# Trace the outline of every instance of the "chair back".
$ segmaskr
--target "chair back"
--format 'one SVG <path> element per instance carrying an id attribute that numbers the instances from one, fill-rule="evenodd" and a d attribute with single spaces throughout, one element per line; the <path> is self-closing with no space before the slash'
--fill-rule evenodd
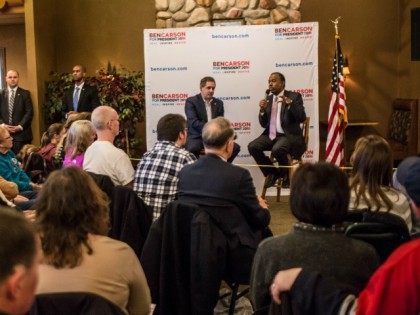
<path id="1" fill-rule="evenodd" d="M 415 155 L 418 153 L 417 145 L 418 145 L 418 99 L 404 99 L 396 98 L 392 104 L 392 112 L 390 117 L 388 135 L 387 139 L 389 142 L 393 151 L 395 160 L 401 160 L 408 156 Z"/>
<path id="2" fill-rule="evenodd" d="M 309 141 L 309 134 L 310 122 L 310 118 L 308 115 L 305 120 L 302 124 L 302 131 L 304 139 L 307 148 Z"/>
<path id="3" fill-rule="evenodd" d="M 44 182 L 48 174 L 46 162 L 44 158 L 38 153 L 34 152 L 31 152 L 26 160 L 23 168 L 30 178 L 32 182 L 37 183 L 39 184 Z"/>
<path id="4" fill-rule="evenodd" d="M 380 258 L 381 262 L 385 261 L 392 252 L 403 243 L 410 239 L 407 228 L 402 228 L 397 224 L 378 222 L 357 222 L 348 226 L 345 232 L 346 236 L 367 242 L 375 248 Z"/>
<path id="5" fill-rule="evenodd" d="M 213 314 L 213 310 L 218 298 L 219 289 L 225 265 L 226 249 L 226 241 L 223 234 L 208 213 L 194 204 L 177 201 L 172 201 L 152 225 L 140 260 L 148 282 L 152 298 L 152 302 L 156 304 L 155 314 L 171 314 L 175 315 L 202 314 Z"/>
<path id="6" fill-rule="evenodd" d="M 113 189 L 113 193 L 110 208 L 110 214 L 111 228 L 108 234 L 108 236 L 127 243 L 134 251 L 139 259 L 149 231 L 152 221 L 152 211 L 132 189 L 122 186 L 115 186 Z"/>
<path id="7" fill-rule="evenodd" d="M 83 315 L 97 314 L 108 315 L 123 315 L 124 313 L 119 307 L 103 297 L 96 294 L 85 292 L 68 292 L 64 293 L 56 293 L 40 294 L 36 295 L 35 300 L 29 312 L 30 315 L 72 315 L 76 314 Z"/>

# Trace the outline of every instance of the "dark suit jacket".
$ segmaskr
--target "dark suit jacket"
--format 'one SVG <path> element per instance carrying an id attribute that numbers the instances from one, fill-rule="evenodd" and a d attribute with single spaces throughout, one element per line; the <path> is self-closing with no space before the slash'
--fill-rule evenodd
<path id="1" fill-rule="evenodd" d="M 100 101 L 98 96 L 98 92 L 95 86 L 90 85 L 85 82 L 82 89 L 80 93 L 77 110 L 77 112 L 92 112 L 96 107 L 100 106 Z M 75 87 L 73 84 L 72 86 L 65 94 L 63 102 L 64 104 L 64 114 L 70 111 L 74 111 L 73 102 L 73 95 Z"/>
<path id="2" fill-rule="evenodd" d="M 270 216 L 268 211 L 260 207 L 249 171 L 226 162 L 216 155 L 209 154 L 202 157 L 194 163 L 186 166 L 180 171 L 178 187 L 179 187 L 178 199 L 183 202 L 191 202 L 197 204 L 208 213 L 216 222 L 219 228 L 227 235 L 235 236 L 240 244 L 248 246 L 255 249 L 261 239 L 257 232 L 267 227 L 270 220 Z"/>
<path id="3" fill-rule="evenodd" d="M 14 141 L 25 141 L 30 142 L 32 139 L 32 135 L 31 124 L 33 116 L 33 108 L 31 99 L 29 91 L 18 87 L 15 94 L 14 107 L 13 106 L 12 126 L 20 125 L 23 127 L 23 131 L 12 134 Z M 6 89 L 0 92 L 0 124 L 4 123 L 9 124 L 8 94 L 8 90 Z"/>
<path id="4" fill-rule="evenodd" d="M 306 148 L 300 124 L 305 121 L 306 115 L 301 94 L 295 92 L 284 90 L 284 96 L 292 100 L 292 104 L 283 104 L 280 118 L 282 127 L 289 141 L 291 148 L 291 155 L 300 157 L 305 152 Z M 259 121 L 262 127 L 265 128 L 263 135 L 269 135 L 269 129 L 272 104 L 274 95 L 269 95 L 268 105 L 265 110 L 259 113 Z"/>
<path id="5" fill-rule="evenodd" d="M 204 126 L 208 121 L 212 119 L 220 116 L 224 116 L 224 110 L 223 101 L 214 97 L 211 102 L 211 109 L 212 117 L 207 117 L 207 114 L 204 101 L 200 93 L 196 95 L 188 98 L 187 99 L 185 105 L 185 113 L 187 118 L 188 128 L 188 135 L 187 139 L 201 139 L 202 130 Z"/>

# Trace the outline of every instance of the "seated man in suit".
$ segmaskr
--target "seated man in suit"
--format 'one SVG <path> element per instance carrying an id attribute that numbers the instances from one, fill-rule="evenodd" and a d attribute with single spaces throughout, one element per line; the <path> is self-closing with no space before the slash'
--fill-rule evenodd
<path id="1" fill-rule="evenodd" d="M 0 314 L 8 314 L 13 315 L 26 314 L 31 306 L 34 299 L 35 290 L 38 282 L 38 268 L 41 258 L 41 252 L 35 236 L 35 230 L 31 223 L 22 215 L 11 209 L 0 206 L 0 233 L 2 236 L 0 240 L 0 251 L 1 255 L 0 274 Z"/>
<path id="2" fill-rule="evenodd" d="M 288 166 L 288 154 L 295 158 L 300 158 L 305 151 L 306 147 L 300 124 L 305 121 L 306 117 L 305 111 L 301 94 L 294 92 L 285 90 L 285 78 L 283 74 L 275 72 L 270 75 L 268 82 L 269 88 L 266 93 L 266 98 L 260 101 L 259 122 L 265 131 L 257 138 L 248 144 L 249 153 L 253 156 L 258 165 L 274 165 L 269 157 L 263 153 L 265 151 L 270 150 L 280 166 Z M 287 174 L 287 168 L 261 167 L 260 168 L 266 179 L 263 187 L 269 187 L 273 186 L 279 177 L 285 178 Z"/>
<path id="3" fill-rule="evenodd" d="M 216 86 L 214 78 L 207 76 L 200 80 L 200 93 L 187 99 L 185 105 L 185 112 L 188 124 L 188 134 L 186 146 L 186 149 L 192 153 L 198 158 L 203 149 L 202 136 L 202 130 L 206 122 L 217 117 L 224 117 L 224 110 L 223 101 L 214 97 L 213 97 Z M 236 143 L 234 143 L 233 154 L 228 158 L 228 162 L 232 162 L 238 154 L 240 150 L 240 146 Z"/>
<path id="4" fill-rule="evenodd" d="M 100 105 L 100 101 L 98 96 L 98 92 L 95 86 L 92 86 L 88 84 L 85 84 L 86 68 L 81 65 L 75 65 L 72 71 L 73 79 L 75 84 L 71 88 L 66 91 L 63 102 L 64 107 L 63 114 L 66 116 L 75 112 L 91 112 Z"/>
<path id="5" fill-rule="evenodd" d="M 226 235 L 230 244 L 229 255 L 230 259 L 227 263 L 229 270 L 235 269 L 237 276 L 248 281 L 254 254 L 259 243 L 263 237 L 262 231 L 266 231 L 270 220 L 270 216 L 266 202 L 256 194 L 252 179 L 248 170 L 226 162 L 232 153 L 234 145 L 234 132 L 229 121 L 221 116 L 207 123 L 203 129 L 203 141 L 206 155 L 194 163 L 183 167 L 179 174 L 179 186 L 178 199 L 183 202 L 190 202 L 198 205 L 204 210 L 217 222 L 219 227 Z"/>

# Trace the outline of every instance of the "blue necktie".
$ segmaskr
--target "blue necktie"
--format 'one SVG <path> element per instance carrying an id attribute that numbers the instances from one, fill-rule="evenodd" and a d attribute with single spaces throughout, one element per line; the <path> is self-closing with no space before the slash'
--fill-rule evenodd
<path id="1" fill-rule="evenodd" d="M 73 105 L 74 111 L 77 111 L 78 103 L 79 99 L 80 89 L 79 87 L 75 87 L 75 91 L 73 97 Z"/>

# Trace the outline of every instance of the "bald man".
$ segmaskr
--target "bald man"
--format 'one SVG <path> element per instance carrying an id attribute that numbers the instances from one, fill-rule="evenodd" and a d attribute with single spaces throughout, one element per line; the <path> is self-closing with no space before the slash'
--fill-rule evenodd
<path id="1" fill-rule="evenodd" d="M 7 88 L 1 91 L 0 92 L 0 124 L 5 127 L 13 138 L 13 145 L 12 150 L 14 153 L 18 153 L 23 145 L 31 143 L 32 139 L 31 123 L 33 116 L 33 107 L 29 91 L 21 88 L 18 86 L 19 78 L 19 73 L 15 70 L 9 70 L 6 75 Z"/>
<path id="2" fill-rule="evenodd" d="M 97 135 L 97 140 L 86 150 L 84 158 L 83 167 L 84 170 L 94 173 L 109 176 L 112 181 L 115 185 L 127 186 L 132 188 L 133 184 L 135 171 L 127 154 L 122 150 L 115 147 L 113 143 L 116 137 L 119 133 L 120 126 L 118 113 L 110 106 L 98 106 L 92 113 L 91 120 L 95 128 Z"/>

